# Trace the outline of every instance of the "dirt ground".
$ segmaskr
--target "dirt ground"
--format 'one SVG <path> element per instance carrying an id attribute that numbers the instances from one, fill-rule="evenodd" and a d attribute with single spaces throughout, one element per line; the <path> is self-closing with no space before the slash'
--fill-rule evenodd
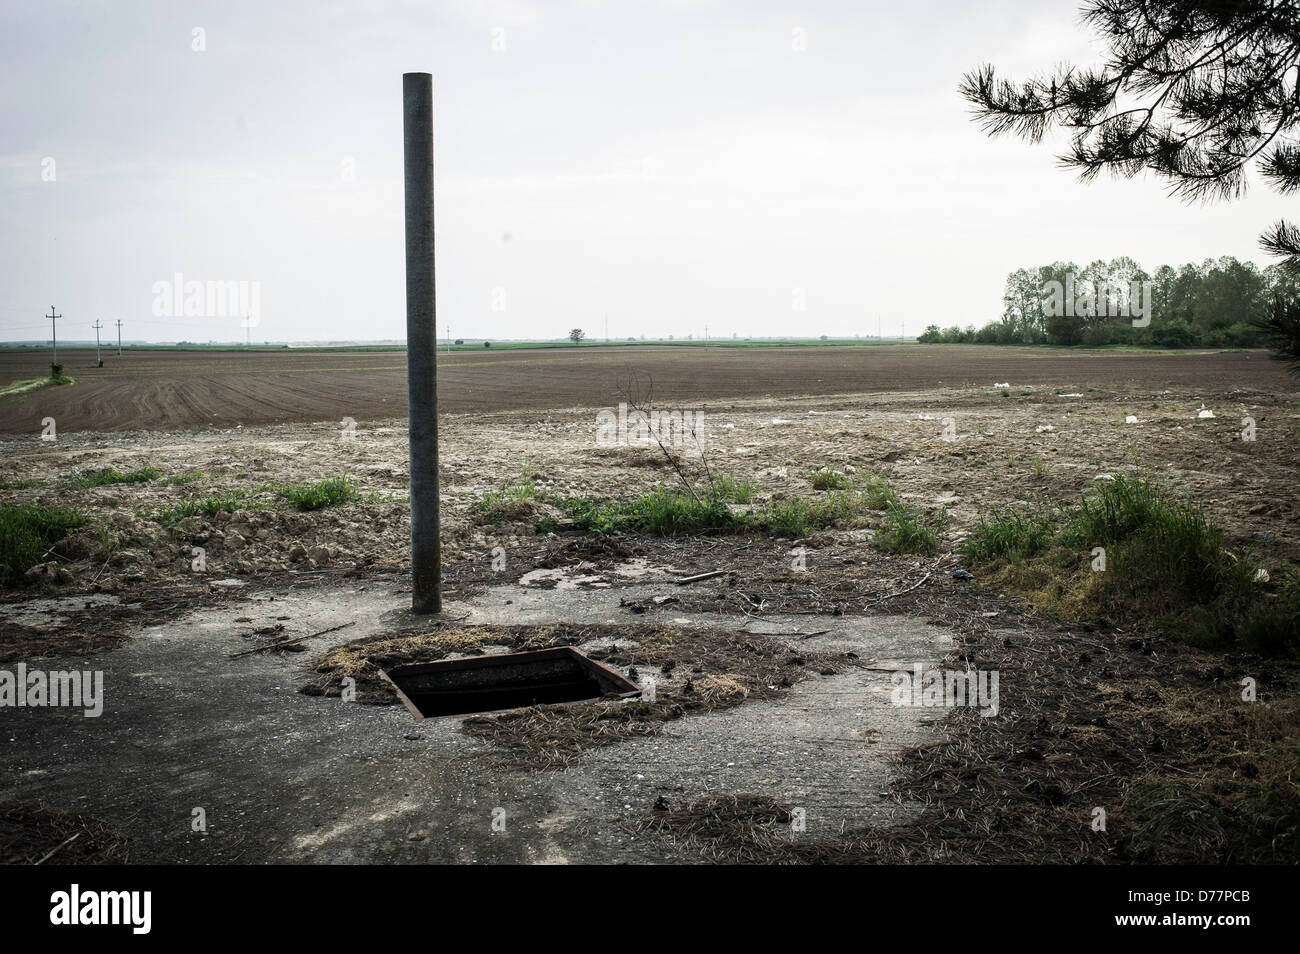
<path id="1" fill-rule="evenodd" d="M 800 396 L 955 389 L 1005 382 L 1042 389 L 1120 391 L 1140 384 L 1151 388 L 1204 387 L 1208 393 L 1223 393 L 1240 384 L 1272 392 L 1289 388 L 1283 367 L 1260 352 L 1123 352 L 965 346 L 902 345 L 803 347 L 615 347 L 459 352 L 438 355 L 440 407 L 447 414 L 615 405 L 631 368 L 653 381 L 655 399 L 661 404 L 769 397 L 797 400 Z M 60 356 L 75 384 L 0 400 L 0 433 L 37 434 L 45 417 L 53 417 L 60 432 L 155 430 L 340 421 L 380 422 L 406 413 L 405 353 L 398 352 L 217 352 L 129 351 L 121 358 L 106 350 L 103 369 L 95 366 L 94 351 L 66 350 Z M 48 374 L 48 352 L 0 353 L 0 385 Z"/>
<path id="2" fill-rule="evenodd" d="M 641 805 L 618 816 L 629 837 L 667 839 L 676 853 L 748 861 L 776 852 L 782 860 L 998 860 L 980 850 L 991 832 L 960 822 L 976 806 L 959 800 L 980 789 L 1006 804 L 994 753 L 1017 764 L 1015 797 L 1031 796 L 1043 825 L 1059 824 L 1100 791 L 1118 801 L 1120 774 L 1161 772 L 1206 740 L 1208 728 L 1158 726 L 1128 686 L 1110 699 L 1100 687 L 1124 674 L 1169 695 L 1231 685 L 1234 662 L 1128 635 L 1040 619 L 1012 598 L 953 578 L 956 559 L 891 556 L 868 545 L 869 529 L 821 531 L 802 540 L 601 538 L 537 531 L 539 518 L 564 516 L 550 499 L 631 497 L 676 479 L 656 447 L 599 447 L 595 414 L 608 390 L 593 384 L 597 367 L 614 376 L 613 356 L 605 356 L 538 404 L 585 392 L 592 401 L 553 408 L 509 409 L 522 390 L 474 392 L 489 413 L 446 412 L 441 420 L 444 566 L 449 600 L 474 600 L 507 583 L 527 593 L 573 590 L 575 598 L 622 585 L 639 565 L 684 575 L 724 569 L 724 575 L 654 600 L 642 595 L 614 605 L 615 624 L 634 627 L 724 613 L 809 654 L 840 650 L 797 621 L 881 615 L 943 627 L 959 644 L 953 657 L 1030 673 L 1015 703 L 1027 718 L 984 736 L 999 740 L 972 769 L 969 738 L 984 727 L 950 717 L 962 768 L 945 767 L 934 749 L 898 769 L 896 798 L 930 806 L 930 834 L 856 834 L 837 847 L 797 850 L 772 842 L 771 825 L 784 820 L 790 803 L 734 786 L 701 802 L 669 791 L 667 809 Z M 799 376 L 803 353 L 760 355 L 790 373 L 754 396 L 754 369 L 694 387 L 715 393 L 673 403 L 656 377 L 657 406 L 704 412 L 708 457 L 715 471 L 751 479 L 760 501 L 816 495 L 808 479 L 818 467 L 889 477 L 906 502 L 951 519 L 943 550 L 953 550 L 982 513 L 1025 501 L 1071 503 L 1106 475 L 1147 474 L 1200 505 L 1227 531 L 1229 547 L 1275 561 L 1298 561 L 1300 388 L 1261 354 L 1153 355 L 846 348 L 817 379 Z M 253 592 L 316 593 L 337 587 L 402 594 L 408 544 L 406 422 L 339 407 L 324 423 L 158 430 L 124 424 L 123 403 L 86 411 L 105 431 L 79 432 L 75 400 L 61 416 L 57 441 L 43 441 L 25 425 L 0 438 L 3 499 L 75 507 L 93 518 L 48 554 L 67 574 L 0 595 L 4 663 L 123 651 L 123 637 L 247 600 Z M 298 622 L 265 614 L 235 618 L 237 640 L 251 649 L 280 639 L 304 668 L 295 685 L 311 689 L 313 665 L 329 646 Z M 306 514 L 289 508 L 274 487 L 340 474 L 359 481 L 358 500 Z M 577 766 L 568 798 L 594 799 L 612 759 L 659 744 L 654 727 L 602 748 L 606 761 Z M 485 492 L 518 478 L 527 470 L 541 498 L 502 523 L 486 523 L 476 507 Z M 1060 841 L 1059 860 L 1151 860 L 1143 847 L 1119 835 L 1105 842 Z M 1116 741 L 1114 751 L 1082 757 L 1063 743 L 1107 722 L 1143 738 L 1137 755 Z M 150 482 L 78 489 L 64 482 L 81 469 L 147 467 L 164 475 Z M 164 512 L 184 500 L 232 492 L 245 494 L 235 511 L 168 521 Z M 464 731 L 507 752 L 528 740 L 495 722 Z M 475 618 L 485 625 L 529 623 L 521 601 Z M 531 361 L 528 394 L 555 356 L 501 355 L 508 362 Z M 305 392 L 268 415 L 304 413 L 317 398 Z M 863 377 L 886 350 L 901 357 L 880 379 Z M 684 362 L 750 360 L 673 352 L 665 368 Z M 343 435 L 334 420 L 349 413 L 359 422 L 354 434 Z M 337 390 L 337 375 L 308 373 L 303 378 Z M 791 570 L 794 548 L 805 547 L 808 572 Z M 149 409 L 174 382 L 135 401 Z M 1253 419 L 1255 441 L 1242 441 L 1243 418 Z M 217 399 L 211 411 L 229 422 L 232 411 Z M 1276 687 L 1290 677 L 1256 667 Z M 944 370 L 930 356 L 961 355 Z M 196 546 L 206 555 L 202 571 L 192 564 Z M 1049 712 L 1042 701 L 1058 691 L 1060 703 Z M 155 845 L 145 856 L 179 857 Z"/>
<path id="3" fill-rule="evenodd" d="M 1140 378 L 1104 389 L 1067 380 L 1049 387 L 1016 381 L 976 382 L 965 388 L 698 402 L 677 407 L 703 410 L 712 468 L 754 482 L 758 501 L 816 494 L 807 478 L 821 466 L 890 478 L 906 501 L 952 519 L 951 545 L 986 511 L 1023 502 L 1073 502 L 1105 474 L 1148 474 L 1200 505 L 1227 530 L 1231 543 L 1269 558 L 1299 559 L 1296 445 L 1300 435 L 1298 391 L 1271 389 L 1254 377 L 1226 388 L 1208 370 L 1194 386 Z M 74 533 L 50 553 L 70 571 L 75 593 L 161 592 L 170 587 L 207 592 L 223 576 L 270 578 L 401 570 L 408 551 L 406 427 L 403 419 L 360 424 L 350 438 L 334 424 L 98 434 L 61 431 L 52 443 L 32 435 L 0 437 L 4 499 L 74 507 L 93 515 L 94 523 Z M 475 508 L 484 493 L 530 472 L 540 497 L 630 497 L 677 480 L 662 454 L 653 446 L 598 446 L 595 410 L 573 409 L 529 413 L 443 414 L 440 427 L 444 563 L 451 574 L 488 570 L 493 546 L 506 548 L 511 569 L 526 563 L 525 548 L 538 545 L 537 519 L 560 511 L 543 502 L 500 524 L 483 523 Z M 314 481 L 338 473 L 357 479 L 361 497 L 347 506 L 304 513 L 288 508 L 271 487 L 287 482 Z M 247 495 L 233 513 L 188 517 L 169 527 L 158 515 L 185 500 L 229 492 Z M 164 475 L 152 482 L 77 489 L 62 482 L 77 471 L 105 467 L 125 472 L 152 466 Z M 864 530 L 823 533 L 818 542 L 862 542 Z M 192 571 L 191 547 L 206 549 L 206 572 Z M 1244 417 L 1255 421 L 1255 441 L 1241 440 Z"/>

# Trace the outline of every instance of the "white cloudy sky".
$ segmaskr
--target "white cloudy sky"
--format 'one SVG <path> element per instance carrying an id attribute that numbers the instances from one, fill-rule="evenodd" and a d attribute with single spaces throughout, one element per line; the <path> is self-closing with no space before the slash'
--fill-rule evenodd
<path id="1" fill-rule="evenodd" d="M 574 326 L 612 335 L 844 335 L 918 331 L 927 323 L 980 323 L 997 316 L 1006 272 L 1050 260 L 1129 256 L 1150 267 L 1230 254 L 1261 261 L 1256 236 L 1286 209 L 1259 181 L 1243 202 L 1205 206 L 1181 204 L 1153 179 L 1081 185 L 1055 162 L 1056 148 L 986 138 L 955 91 L 962 73 L 988 60 L 1015 76 L 1099 53 L 1078 26 L 1076 0 L 863 3 L 718 0 L 377 0 L 373 2 L 81 2 L 4 0 L 0 14 L 0 339 L 43 339 L 51 303 L 63 314 L 60 337 L 86 337 L 92 321 L 121 319 L 127 339 L 235 340 L 244 337 L 237 318 L 159 318 L 151 313 L 154 283 L 180 273 L 187 279 L 260 281 L 262 318 L 255 340 L 390 338 L 404 336 L 401 156 L 401 73 L 419 70 L 434 74 L 439 332 L 468 337 L 558 337 Z M 55 181 L 41 181 L 45 157 L 54 158 Z M 192 50 L 193 28 L 204 30 L 206 51 Z"/>

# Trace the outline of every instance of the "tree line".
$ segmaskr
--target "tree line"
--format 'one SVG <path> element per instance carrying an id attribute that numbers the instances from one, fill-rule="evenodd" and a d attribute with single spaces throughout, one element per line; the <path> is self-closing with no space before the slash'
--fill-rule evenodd
<path id="1" fill-rule="evenodd" d="M 1107 261 L 1097 260 L 1082 268 L 1071 261 L 1020 269 L 1009 274 L 1005 285 L 1002 317 L 982 326 L 928 326 L 918 340 L 927 343 L 1041 344 L 1099 346 L 1114 344 L 1171 348 L 1190 347 L 1259 347 L 1270 343 L 1265 329 L 1270 315 L 1279 301 L 1297 301 L 1300 284 L 1291 270 L 1276 264 L 1263 269 L 1230 256 L 1175 268 L 1165 264 L 1148 273 L 1131 258 L 1122 257 Z"/>

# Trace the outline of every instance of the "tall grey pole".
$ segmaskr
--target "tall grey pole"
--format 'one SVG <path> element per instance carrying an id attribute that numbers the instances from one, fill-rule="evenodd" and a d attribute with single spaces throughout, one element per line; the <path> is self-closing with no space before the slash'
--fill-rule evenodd
<path id="1" fill-rule="evenodd" d="M 429 73 L 404 73 L 403 92 L 408 393 L 412 583 L 412 610 L 420 614 L 441 612 L 436 362 L 432 97 L 432 79 Z"/>

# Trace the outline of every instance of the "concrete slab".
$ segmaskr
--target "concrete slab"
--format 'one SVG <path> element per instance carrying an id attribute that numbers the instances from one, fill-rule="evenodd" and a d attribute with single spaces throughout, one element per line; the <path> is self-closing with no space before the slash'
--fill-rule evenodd
<path id="1" fill-rule="evenodd" d="M 99 815 L 133 840 L 135 859 L 186 862 L 578 862 L 667 860 L 683 857 L 678 848 L 631 837 L 623 824 L 646 813 L 661 795 L 675 805 L 723 791 L 766 794 L 806 809 L 810 839 L 853 826 L 897 822 L 913 810 L 882 797 L 890 775 L 889 757 L 900 748 L 937 738 L 934 711 L 892 707 L 888 672 L 861 669 L 799 683 L 781 698 L 669 722 L 662 735 L 589 750 L 569 771 L 527 772 L 500 768 L 452 717 L 416 722 L 403 708 L 366 706 L 298 693 L 303 655 L 227 657 L 254 644 L 238 633 L 288 615 L 294 634 L 352 622 L 347 629 L 309 641 L 311 652 L 411 623 L 404 594 L 388 589 L 329 588 L 252 592 L 165 625 L 142 629 L 119 648 L 80 660 L 50 661 L 44 668 L 103 670 L 105 706 L 97 719 L 71 709 L 0 709 L 0 755 L 7 801 L 32 800 Z M 952 643 L 941 629 L 894 617 L 812 617 L 674 616 L 671 610 L 653 619 L 683 626 L 726 626 L 753 632 L 829 631 L 797 645 L 857 653 L 879 670 L 936 662 Z M 619 599 L 642 599 L 667 592 L 663 583 L 624 582 L 646 574 L 606 574 L 614 586 L 503 586 L 446 608 L 467 624 L 642 623 L 619 607 Z M 195 809 L 206 814 L 207 832 L 194 830 Z"/>

